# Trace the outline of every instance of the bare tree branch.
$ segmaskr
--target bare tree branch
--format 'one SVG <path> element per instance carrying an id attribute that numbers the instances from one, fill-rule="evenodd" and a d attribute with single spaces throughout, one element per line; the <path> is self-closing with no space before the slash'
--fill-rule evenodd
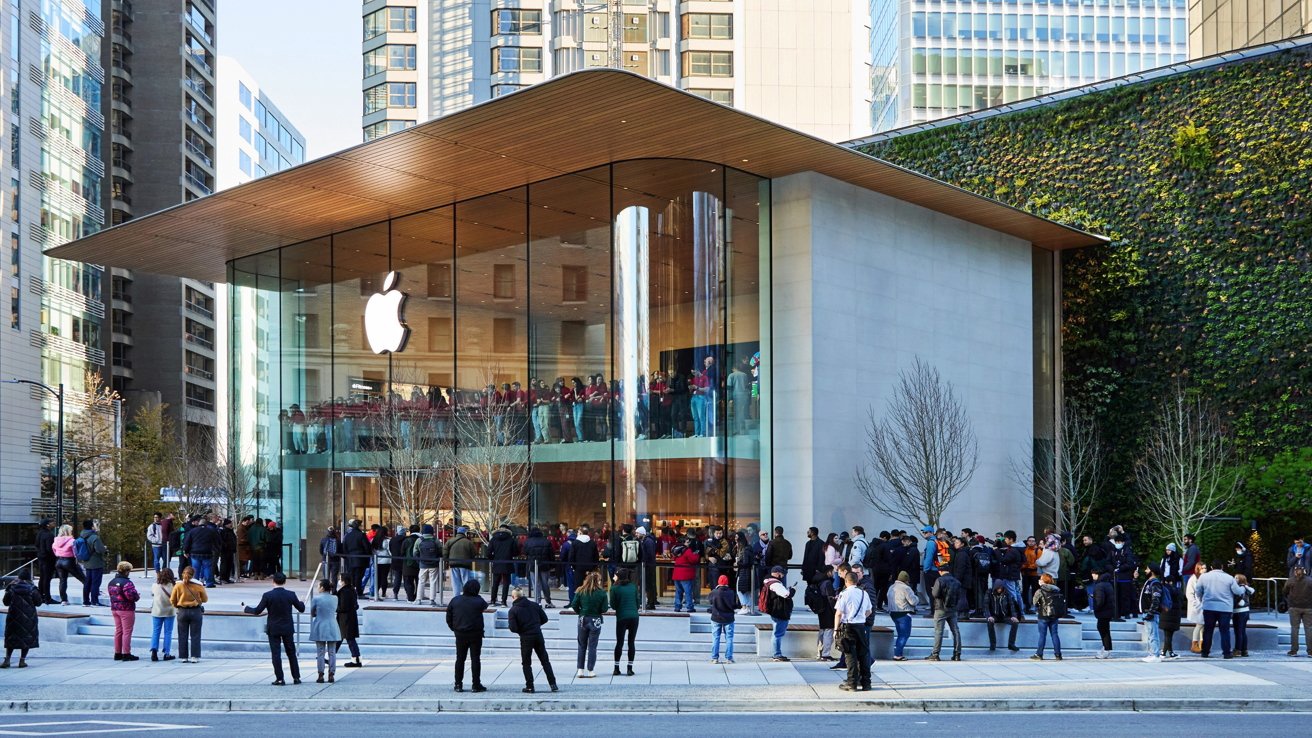
<path id="1" fill-rule="evenodd" d="M 1082 533 L 1104 482 L 1105 461 L 1100 430 L 1095 420 L 1073 403 L 1065 403 L 1057 437 L 1051 446 L 1037 448 L 1033 445 L 1018 459 L 1011 459 L 1011 474 L 1019 486 L 1037 491 L 1036 500 L 1045 516 L 1052 520 L 1057 530 Z"/>
<path id="2" fill-rule="evenodd" d="M 1135 466 L 1135 474 L 1147 518 L 1175 541 L 1181 541 L 1186 534 L 1196 534 L 1207 526 L 1207 519 L 1225 511 L 1236 494 L 1241 479 L 1231 468 L 1235 459 L 1233 444 L 1218 414 L 1201 399 L 1189 399 L 1182 388 L 1177 386 L 1174 393 L 1160 405 L 1157 424 L 1151 430 L 1142 456 Z"/>
<path id="3" fill-rule="evenodd" d="M 456 504 L 464 523 L 476 531 L 486 544 L 492 531 L 501 525 L 527 519 L 533 473 L 528 445 L 498 445 L 520 436 L 515 424 L 527 421 L 527 416 L 512 411 L 488 398 L 483 402 L 456 409 L 454 420 L 457 445 L 454 457 Z"/>
<path id="4" fill-rule="evenodd" d="M 914 525 L 938 526 L 945 511 L 972 478 L 978 462 L 978 449 L 971 422 L 950 383 L 944 382 L 936 369 L 917 358 L 912 369 L 902 372 L 881 421 L 871 409 L 869 413 L 865 457 L 855 476 L 856 489 L 871 507 L 892 519 Z"/>

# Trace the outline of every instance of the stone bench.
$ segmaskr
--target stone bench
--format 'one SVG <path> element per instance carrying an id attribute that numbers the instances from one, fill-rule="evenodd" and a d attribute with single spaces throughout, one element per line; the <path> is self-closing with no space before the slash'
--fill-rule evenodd
<path id="1" fill-rule="evenodd" d="M 815 659 L 817 652 L 817 641 L 820 628 L 817 624 L 790 624 L 787 627 L 781 646 L 782 653 L 791 659 Z M 893 652 L 894 629 L 886 626 L 876 625 L 871 628 L 871 652 L 875 659 L 891 659 Z M 757 653 L 764 658 L 773 654 L 773 624 L 755 624 Z M 837 658 L 837 645 L 833 654 Z"/>
<path id="2" fill-rule="evenodd" d="M 1246 628 L 1249 651 L 1278 651 L 1283 650 L 1280 644 L 1280 630 L 1278 626 L 1266 623 L 1254 623 L 1250 621 Z M 1186 653 L 1190 651 L 1194 623 L 1182 620 L 1180 630 L 1175 633 L 1172 645 L 1176 653 Z M 1222 653 L 1219 628 L 1213 632 L 1212 656 Z M 1142 626 L 1139 626 L 1142 640 L 1146 645 L 1147 635 Z M 1231 630 L 1231 640 L 1233 648 L 1233 630 Z"/>

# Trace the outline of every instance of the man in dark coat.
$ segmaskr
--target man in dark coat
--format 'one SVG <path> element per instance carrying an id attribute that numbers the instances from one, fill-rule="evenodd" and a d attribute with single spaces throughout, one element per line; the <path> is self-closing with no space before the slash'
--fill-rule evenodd
<path id="1" fill-rule="evenodd" d="M 295 594 L 285 588 L 286 576 L 283 572 L 275 572 L 272 577 L 274 584 L 274 588 L 264 593 L 259 603 L 253 608 L 242 603 L 245 613 L 259 615 L 267 611 L 266 631 L 270 648 L 275 679 L 272 686 L 285 686 L 281 658 L 280 647 L 286 652 L 294 685 L 301 683 L 299 667 L 296 656 L 295 645 L 295 627 L 292 614 L 293 609 L 303 613 L 306 607 Z"/>
<path id="2" fill-rule="evenodd" d="M 48 518 L 42 520 L 39 525 L 35 540 L 39 573 L 39 592 L 45 604 L 51 604 L 55 602 L 50 595 L 50 585 L 54 576 L 56 561 L 52 546 L 55 536 L 53 520 Z"/>
<path id="3" fill-rule="evenodd" d="M 195 525 L 185 534 L 183 542 L 183 550 L 191 560 L 197 579 L 203 581 L 206 587 L 211 588 L 215 586 L 213 564 L 219 549 L 219 538 L 217 529 L 208 521 L 197 520 Z"/>
<path id="4" fill-rule="evenodd" d="M 474 692 L 483 692 L 487 690 L 481 682 L 481 648 L 485 630 L 483 615 L 489 603 L 479 595 L 480 585 L 476 579 L 465 582 L 461 594 L 453 597 L 448 605 L 446 613 L 446 624 L 454 635 L 457 654 L 455 669 L 455 692 L 464 692 L 463 679 L 466 659 L 470 658 Z"/>
<path id="5" fill-rule="evenodd" d="M 529 573 L 532 579 L 532 591 L 538 603 L 545 597 L 547 608 L 553 608 L 549 583 L 551 571 L 551 563 L 554 559 L 554 554 L 550 541 L 544 536 L 539 528 L 533 527 L 530 531 L 524 543 L 524 554 L 530 565 Z"/>
<path id="6" fill-rule="evenodd" d="M 220 552 L 218 575 L 220 584 L 230 584 L 235 583 L 235 562 L 237 546 L 237 541 L 232 519 L 224 519 L 222 525 L 219 530 Z"/>
<path id="7" fill-rule="evenodd" d="M 359 645 L 357 641 L 360 636 L 358 613 L 358 597 L 354 586 L 340 586 L 337 592 L 338 602 L 336 617 L 342 640 L 347 644 L 353 661 L 345 663 L 345 667 L 362 667 Z M 340 640 L 335 648 L 339 651 L 342 643 Z M 345 577 L 339 577 L 339 581 Z"/>
<path id="8" fill-rule="evenodd" d="M 764 564 L 770 568 L 781 567 L 786 570 L 793 556 L 792 544 L 784 537 L 784 529 L 777 525 L 774 529 L 774 537 L 768 543 L 764 552 Z M 782 579 L 780 581 L 786 584 L 786 580 Z"/>
<path id="9" fill-rule="evenodd" d="M 13 650 L 20 651 L 19 669 L 27 667 L 26 658 L 29 651 L 39 647 L 39 624 L 37 610 L 42 603 L 42 597 L 30 580 L 30 572 L 25 568 L 18 572 L 16 580 L 9 585 L 3 596 L 3 603 L 8 609 L 4 632 L 5 656 L 0 668 L 10 668 Z"/>
<path id="10" fill-rule="evenodd" d="M 501 605 L 508 605 L 509 591 L 510 582 L 514 568 L 513 558 L 518 553 L 515 539 L 509 529 L 503 526 L 493 532 L 489 545 L 487 557 L 492 563 L 493 584 L 491 590 L 492 605 L 497 605 L 497 589 L 501 589 Z"/>
<path id="11" fill-rule="evenodd" d="M 521 661 L 526 684 L 522 691 L 526 693 L 535 693 L 533 679 L 532 656 L 536 652 L 552 692 L 559 691 L 546 648 L 541 626 L 549 621 L 543 608 L 525 597 L 520 587 L 512 590 L 513 602 L 507 617 L 509 630 L 520 637 Z"/>
<path id="12" fill-rule="evenodd" d="M 365 533 L 361 530 L 362 522 L 357 519 L 353 519 L 348 522 L 346 531 L 343 537 L 342 550 L 344 563 L 350 575 L 350 581 L 357 593 L 363 593 L 363 579 L 366 572 L 369 568 L 372 554 L 372 548 Z"/>
<path id="13" fill-rule="evenodd" d="M 819 529 L 813 526 L 807 529 L 807 541 L 804 547 L 804 552 L 801 565 L 801 571 L 804 582 L 811 583 L 820 567 L 824 565 L 824 541 L 819 538 Z"/>

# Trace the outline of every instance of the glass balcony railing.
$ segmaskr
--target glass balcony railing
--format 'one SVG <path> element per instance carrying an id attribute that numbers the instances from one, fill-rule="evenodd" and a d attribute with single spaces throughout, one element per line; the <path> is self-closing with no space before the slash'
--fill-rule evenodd
<path id="1" fill-rule="evenodd" d="M 187 342 L 212 350 L 214 349 L 214 345 L 212 341 L 193 333 L 187 332 L 185 336 Z"/>
<path id="2" fill-rule="evenodd" d="M 213 167 L 212 158 L 206 152 L 204 148 L 190 140 L 185 140 L 185 144 L 187 149 L 190 153 L 201 161 L 207 166 Z"/>

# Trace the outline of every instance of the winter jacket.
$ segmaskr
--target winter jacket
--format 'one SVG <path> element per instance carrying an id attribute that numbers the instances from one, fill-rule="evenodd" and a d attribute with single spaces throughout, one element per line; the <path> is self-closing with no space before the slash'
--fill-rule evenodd
<path id="1" fill-rule="evenodd" d="M 1185 576 L 1193 576 L 1196 572 L 1196 568 L 1201 559 L 1201 553 L 1199 548 L 1196 544 L 1192 544 L 1186 548 L 1182 558 L 1182 571 Z"/>
<path id="2" fill-rule="evenodd" d="M 39 647 L 39 630 L 38 609 L 42 601 L 41 594 L 31 582 L 22 580 L 15 580 L 4 590 L 3 603 L 8 608 L 4 630 L 4 645 L 5 649 L 22 650 L 35 649 Z"/>
<path id="3" fill-rule="evenodd" d="M 748 594 L 752 593 L 752 573 L 755 569 L 756 563 L 752 546 L 744 546 L 739 551 L 736 560 L 737 576 L 736 591 L 741 593 Z"/>
<path id="4" fill-rule="evenodd" d="M 1251 551 L 1245 549 L 1241 552 L 1236 554 L 1234 558 L 1234 574 L 1242 574 L 1251 581 L 1253 577 L 1253 559 Z"/>
<path id="5" fill-rule="evenodd" d="M 936 568 L 937 548 L 937 538 L 930 538 L 925 541 L 925 548 L 921 560 L 921 572 L 927 572 L 932 571 Z"/>
<path id="6" fill-rule="evenodd" d="M 1159 628 L 1164 631 L 1175 631 L 1180 629 L 1182 611 L 1185 604 L 1185 599 L 1179 587 L 1172 582 L 1164 581 L 1163 588 L 1170 588 L 1172 596 L 1171 608 L 1159 613 L 1158 620 Z"/>
<path id="7" fill-rule="evenodd" d="M 517 553 L 517 547 L 514 537 L 509 531 L 503 528 L 495 531 L 492 535 L 486 557 L 492 561 L 492 573 L 497 574 L 511 574 L 514 569 L 514 564 L 511 560 Z"/>
<path id="8" fill-rule="evenodd" d="M 769 567 L 780 566 L 787 566 L 793 557 L 793 552 L 791 543 L 782 536 L 775 536 L 766 547 L 764 565 Z"/>
<path id="9" fill-rule="evenodd" d="M 790 620 L 793 609 L 793 590 L 788 588 L 779 580 L 771 576 L 764 581 L 762 587 L 763 602 L 760 608 L 764 613 L 777 620 Z"/>
<path id="10" fill-rule="evenodd" d="M 1292 544 L 1288 550 L 1286 561 L 1286 567 L 1291 577 L 1295 568 L 1303 568 L 1305 572 L 1312 573 L 1312 544 L 1305 542 L 1301 550 Z"/>
<path id="11" fill-rule="evenodd" d="M 1022 550 L 1024 560 L 1022 567 L 1022 574 L 1029 576 L 1038 576 L 1038 559 L 1045 550 L 1036 545 L 1035 547 L 1025 546 Z"/>
<path id="12" fill-rule="evenodd" d="M 183 542 L 183 550 L 188 556 L 207 557 L 215 555 L 219 548 L 217 529 L 207 524 L 203 524 L 192 528 L 186 532 Z"/>
<path id="13" fill-rule="evenodd" d="M 84 530 L 80 535 L 86 542 L 90 555 L 87 561 L 81 562 L 86 569 L 105 569 L 105 556 L 107 549 L 100 535 L 96 532 L 92 530 Z"/>
<path id="14" fill-rule="evenodd" d="M 1238 585 L 1230 574 L 1218 569 L 1213 569 L 1191 581 L 1197 595 L 1201 602 L 1202 611 L 1233 612 L 1235 595 L 1242 594 L 1244 590 Z"/>
<path id="15" fill-rule="evenodd" d="M 867 550 L 869 544 L 866 540 L 863 534 L 857 536 L 852 540 L 850 550 L 847 561 L 848 565 L 854 565 L 861 564 Z"/>
<path id="16" fill-rule="evenodd" d="M 1112 569 L 1115 575 L 1115 580 L 1122 583 L 1132 581 L 1134 572 L 1138 566 L 1138 560 L 1131 546 L 1127 542 L 1122 548 L 1117 549 L 1113 546 L 1108 555 L 1108 568 Z"/>
<path id="17" fill-rule="evenodd" d="M 414 546 L 412 555 L 417 562 L 420 569 L 436 569 L 439 564 L 442 545 L 432 534 L 421 534 Z"/>
<path id="18" fill-rule="evenodd" d="M 421 537 L 419 533 L 411 533 L 402 540 L 402 565 L 403 575 L 410 576 L 417 576 L 419 571 L 419 562 L 414 553 L 414 548 L 418 543 Z"/>
<path id="19" fill-rule="evenodd" d="M 310 641 L 336 643 L 343 639 L 337 619 L 338 597 L 331 593 L 318 593 L 311 602 L 311 620 L 309 637 Z"/>
<path id="20" fill-rule="evenodd" d="M 595 569 L 598 561 L 597 548 L 588 534 L 579 534 L 571 544 L 569 558 L 574 567 L 575 575 L 579 581 L 586 573 Z"/>
<path id="21" fill-rule="evenodd" d="M 653 535 L 647 535 L 640 540 L 639 556 L 639 563 L 645 566 L 654 566 L 656 562 L 657 541 Z M 728 555 L 726 546 L 726 556 Z"/>
<path id="22" fill-rule="evenodd" d="M 1244 590 L 1244 594 L 1236 594 L 1234 598 L 1234 613 L 1247 613 L 1251 611 L 1251 598 L 1255 591 L 1253 588 L 1245 585 L 1238 585 Z"/>
<path id="23" fill-rule="evenodd" d="M 713 589 L 709 598 L 709 605 L 712 622 L 717 623 L 733 623 L 735 619 L 735 612 L 739 605 L 739 601 L 735 593 L 730 587 L 721 585 Z"/>
<path id="24" fill-rule="evenodd" d="M 631 582 L 627 584 L 613 584 L 609 590 L 608 599 L 610 608 L 615 611 L 617 619 L 631 619 L 639 617 L 639 596 L 636 584 Z"/>
<path id="25" fill-rule="evenodd" d="M 888 592 L 890 613 L 914 613 L 918 604 L 918 596 L 913 588 L 903 582 L 895 580 Z"/>
<path id="26" fill-rule="evenodd" d="M 52 551 L 57 558 L 75 558 L 75 551 L 72 536 L 58 536 L 52 540 Z"/>
<path id="27" fill-rule="evenodd" d="M 696 569 L 700 556 L 690 548 L 684 548 L 674 560 L 673 577 L 673 581 L 687 581 L 695 578 Z"/>
<path id="28" fill-rule="evenodd" d="M 1312 608 L 1312 575 L 1306 575 L 1289 579 L 1283 587 L 1283 591 L 1288 607 L 1302 609 Z"/>
<path id="29" fill-rule="evenodd" d="M 942 612 L 955 612 L 960 606 L 960 600 L 966 596 L 959 581 L 950 574 L 941 575 L 935 582 L 930 593 L 935 613 Z"/>
<path id="30" fill-rule="evenodd" d="M 997 622 L 1009 622 L 1011 618 L 1021 619 L 1021 613 L 1016 601 L 1005 588 L 1000 589 L 995 587 L 989 591 L 987 601 L 987 615 Z"/>
<path id="31" fill-rule="evenodd" d="M 1049 574 L 1055 580 L 1059 578 L 1061 568 L 1060 566 L 1061 562 L 1059 554 L 1055 551 L 1050 549 L 1044 549 L 1035 560 L 1037 575 Z"/>
<path id="32" fill-rule="evenodd" d="M 358 611 L 359 606 L 357 593 L 353 587 L 346 586 L 339 589 L 337 593 L 336 619 L 340 633 L 339 640 L 360 638 Z"/>
<path id="33" fill-rule="evenodd" d="M 457 533 L 446 541 L 444 553 L 449 565 L 455 568 L 470 568 L 476 552 L 473 541 L 464 533 Z"/>
<path id="34" fill-rule="evenodd" d="M 1143 615 L 1144 621 L 1155 619 L 1160 613 L 1163 597 L 1162 592 L 1163 582 L 1158 578 L 1154 577 L 1145 583 L 1139 594 L 1139 610 Z"/>
<path id="35" fill-rule="evenodd" d="M 600 617 L 605 613 L 608 607 L 608 598 L 605 590 L 599 589 L 586 594 L 580 590 L 576 591 L 574 598 L 569 607 L 581 617 Z"/>
<path id="36" fill-rule="evenodd" d="M 998 571 L 997 578 L 1010 581 L 1021 581 L 1021 571 L 1025 558 L 1022 547 L 1013 545 L 1004 547 L 1000 550 L 1001 555 L 998 561 Z"/>
<path id="37" fill-rule="evenodd" d="M 823 564 L 825 544 L 823 540 L 817 538 L 806 541 L 801 564 L 801 571 L 803 578 L 809 581 L 813 578 Z"/>
<path id="38" fill-rule="evenodd" d="M 162 585 L 156 582 L 152 586 L 151 591 L 152 595 L 151 614 L 154 617 L 159 617 L 170 618 L 175 616 L 176 612 L 171 600 L 171 594 L 174 584 Z"/>
<path id="39" fill-rule="evenodd" d="M 140 600 L 140 595 L 132 581 L 128 577 L 120 575 L 114 577 L 110 582 L 107 589 L 112 611 L 134 611 L 136 603 Z"/>
<path id="40" fill-rule="evenodd" d="M 507 615 L 509 630 L 522 638 L 542 635 L 541 626 L 547 623 L 549 619 L 544 609 L 539 605 L 527 597 L 519 597 L 513 601 Z"/>
<path id="41" fill-rule="evenodd" d="M 539 532 L 537 536 L 531 535 L 526 539 L 523 548 L 524 555 L 528 561 L 541 563 L 553 561 L 554 555 L 553 550 L 549 540 Z M 547 571 L 544 567 L 543 571 Z"/>
<path id="42" fill-rule="evenodd" d="M 1050 584 L 1041 584 L 1038 590 L 1035 591 L 1033 598 L 1033 603 L 1037 617 L 1044 619 L 1051 619 L 1059 617 L 1055 605 L 1055 594 L 1060 594 L 1060 589 L 1054 585 Z"/>
<path id="43" fill-rule="evenodd" d="M 46 527 L 42 527 L 36 534 L 35 543 L 37 551 L 37 557 L 40 562 L 52 563 L 57 559 L 52 547 L 55 539 L 55 532 Z"/>
<path id="44" fill-rule="evenodd" d="M 480 596 L 460 594 L 452 598 L 448 605 L 445 618 L 448 628 L 454 633 L 464 635 L 474 635 L 483 636 L 485 632 L 483 615 L 489 603 Z"/>
<path id="45" fill-rule="evenodd" d="M 1115 591 L 1111 582 L 1106 579 L 1101 579 L 1092 585 L 1090 595 L 1092 608 L 1097 619 L 1113 620 L 1117 615 L 1117 603 Z"/>
<path id="46" fill-rule="evenodd" d="M 703 557 L 708 565 L 713 567 L 715 576 L 724 575 L 729 576 L 732 572 L 733 566 L 732 553 L 727 539 L 712 537 L 706 541 L 703 552 Z M 712 558 L 717 560 L 712 562 Z"/>
<path id="47" fill-rule="evenodd" d="M 1057 550 L 1060 561 L 1060 565 L 1059 572 L 1054 576 L 1058 579 L 1059 583 L 1069 580 L 1074 570 L 1074 553 L 1068 548 L 1062 547 Z"/>
<path id="48" fill-rule="evenodd" d="M 1087 579 L 1091 578 L 1092 573 L 1097 572 L 1101 574 L 1107 569 L 1107 561 L 1106 550 L 1101 546 L 1095 544 L 1090 546 L 1085 550 L 1085 554 L 1081 563 L 1081 573 Z"/>
<path id="49" fill-rule="evenodd" d="M 372 548 L 364 532 L 358 527 L 352 527 L 347 529 L 343 539 L 341 552 L 344 557 L 344 564 L 349 567 L 355 567 L 362 568 L 368 566 L 372 555 Z"/>
<path id="50" fill-rule="evenodd" d="M 1170 552 L 1161 559 L 1160 564 L 1162 572 L 1162 578 L 1167 581 L 1180 582 L 1183 575 L 1182 570 L 1182 559 L 1178 552 Z"/>
<path id="51" fill-rule="evenodd" d="M 949 564 L 949 568 L 952 575 L 961 585 L 963 589 L 974 590 L 975 572 L 974 560 L 969 548 L 963 546 L 959 549 L 955 548 L 951 549 Z"/>

